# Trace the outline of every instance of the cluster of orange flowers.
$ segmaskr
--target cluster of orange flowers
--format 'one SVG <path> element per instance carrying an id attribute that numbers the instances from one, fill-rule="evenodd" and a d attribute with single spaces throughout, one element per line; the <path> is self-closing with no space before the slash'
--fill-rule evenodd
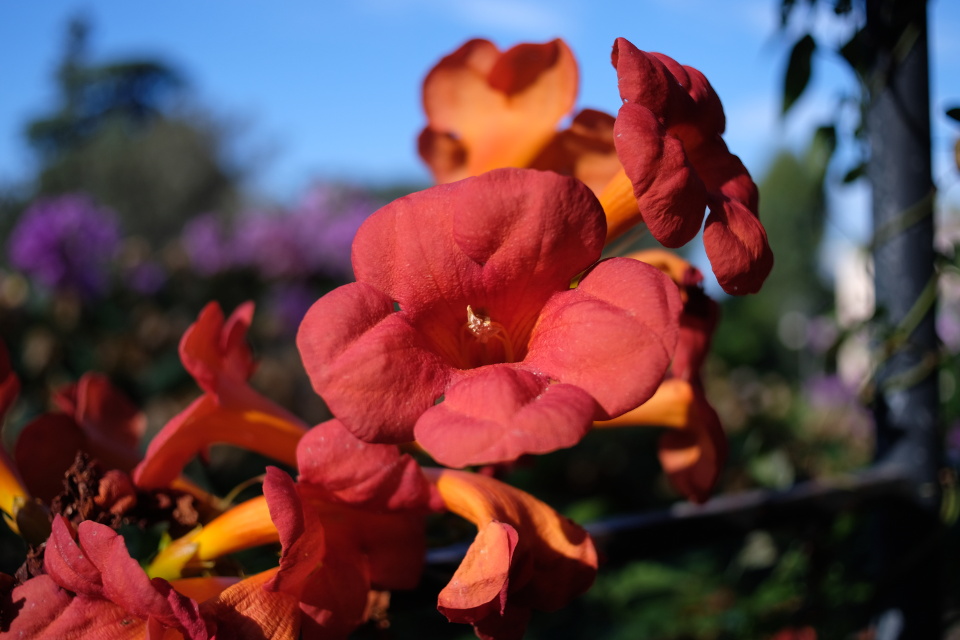
<path id="1" fill-rule="evenodd" d="M 427 519 L 450 511 L 476 525 L 477 534 L 436 605 L 451 622 L 472 624 L 479 638 L 521 638 L 533 610 L 554 611 L 590 587 L 599 557 L 588 532 L 534 497 L 496 478 L 497 470 L 521 457 L 573 446 L 591 429 L 643 425 L 667 427 L 660 441 L 660 460 L 673 485 L 692 501 L 708 497 L 727 454 L 723 430 L 705 395 L 700 373 L 718 316 L 717 305 L 703 294 L 701 272 L 667 250 L 603 258 L 610 240 L 643 225 L 666 247 L 680 247 L 698 234 L 709 208 L 703 239 L 718 281 L 731 294 L 755 292 L 773 264 L 757 209 L 756 186 L 722 140 L 724 112 L 702 73 L 619 39 L 612 49 L 623 105 L 617 116 L 582 110 L 563 131 L 556 128 L 576 102 L 577 68 L 564 42 L 520 45 L 502 53 L 488 41 L 473 40 L 442 60 L 425 79 L 424 103 L 429 123 L 418 144 L 439 185 L 388 204 L 363 224 L 352 246 L 356 280 L 319 299 L 304 319 L 297 341 L 306 371 L 334 418 L 311 427 L 249 386 L 256 363 L 245 338 L 255 309 L 246 303 L 227 316 L 212 302 L 183 336 L 179 356 L 203 393 L 165 426 L 139 457 L 144 415 L 103 377 L 90 373 L 55 395 L 57 409 L 24 426 L 11 456 L 0 457 L 0 502 L 7 524 L 31 545 L 31 556 L 16 578 L 7 579 L 0 631 L 23 638 L 344 638 L 367 620 L 384 616 L 392 590 L 415 588 L 425 562 Z M 185 464 L 219 442 L 255 451 L 297 470 L 265 469 L 263 495 L 234 506 L 199 489 L 183 476 Z M 128 554 L 119 525 L 167 523 L 173 536 L 143 568 Z M 267 543 L 281 547 L 276 567 L 254 575 L 218 574 L 218 558 Z M 14 402 L 20 385 L 5 353 L 0 352 L 0 417 Z"/>

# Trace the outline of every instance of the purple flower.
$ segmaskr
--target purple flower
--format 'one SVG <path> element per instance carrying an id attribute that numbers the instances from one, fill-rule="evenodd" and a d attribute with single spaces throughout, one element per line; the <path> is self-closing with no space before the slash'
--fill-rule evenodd
<path id="1" fill-rule="evenodd" d="M 202 275 L 210 276 L 232 267 L 228 235 L 217 215 L 213 213 L 208 213 L 197 217 L 186 224 L 181 235 L 181 243 L 188 257 L 193 268 Z"/>
<path id="2" fill-rule="evenodd" d="M 281 329 L 289 335 L 295 335 L 303 318 L 308 310 L 318 298 L 317 292 L 300 283 L 281 283 L 271 289 L 266 307 L 276 318 Z"/>
<path id="3" fill-rule="evenodd" d="M 237 266 L 244 266 L 253 268 L 266 278 L 271 279 L 302 277 L 309 274 L 309 265 L 308 250 L 294 220 L 285 211 L 274 214 L 255 212 L 241 218 L 235 231 L 232 246 L 233 263 Z"/>
<path id="4" fill-rule="evenodd" d="M 110 264 L 120 244 L 121 234 L 115 214 L 106 208 L 99 207 L 87 196 L 80 193 L 38 200 L 25 211 L 11 234 L 8 243 L 8 253 L 11 265 L 48 287 L 76 291 L 88 299 L 102 295 L 108 287 Z"/>
<path id="5" fill-rule="evenodd" d="M 310 267 L 313 271 L 337 278 L 352 279 L 351 254 L 352 241 L 360 225 L 378 207 L 369 197 L 357 190 L 319 185 L 308 191 L 293 213 L 299 232 L 298 236 L 308 249 Z"/>

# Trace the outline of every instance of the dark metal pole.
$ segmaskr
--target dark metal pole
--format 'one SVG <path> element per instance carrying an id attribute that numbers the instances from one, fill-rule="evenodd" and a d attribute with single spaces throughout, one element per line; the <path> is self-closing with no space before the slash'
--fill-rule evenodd
<path id="1" fill-rule="evenodd" d="M 926 3 L 922 0 L 867 0 L 867 33 L 876 54 L 868 81 L 869 102 L 866 121 L 871 153 L 868 169 L 873 195 L 875 289 L 881 327 L 879 338 L 881 364 L 878 370 L 874 410 L 877 426 L 877 465 L 898 469 L 913 481 L 912 499 L 884 510 L 878 517 L 880 554 L 878 567 L 881 613 L 878 619 L 878 640 L 940 638 L 938 475 L 940 452 L 938 425 L 937 344 L 934 323 L 935 277 L 934 273 L 933 226 Z"/>

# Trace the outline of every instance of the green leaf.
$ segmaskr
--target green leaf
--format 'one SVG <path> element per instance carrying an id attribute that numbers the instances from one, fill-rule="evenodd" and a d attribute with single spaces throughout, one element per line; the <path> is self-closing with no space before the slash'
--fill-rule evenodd
<path id="1" fill-rule="evenodd" d="M 832 154 L 836 149 L 837 141 L 836 127 L 833 125 L 824 125 L 817 128 L 814 134 L 814 144 L 821 146 L 826 150 L 828 156 Z"/>
<path id="2" fill-rule="evenodd" d="M 816 47 L 815 41 L 811 35 L 807 34 L 795 43 L 791 52 L 785 76 L 782 111 L 785 115 L 802 94 L 810 80 L 812 65 L 812 55 Z"/>
<path id="3" fill-rule="evenodd" d="M 871 44 L 870 38 L 867 34 L 866 29 L 863 28 L 856 31 L 851 37 L 840 49 L 841 56 L 846 60 L 853 70 L 863 77 L 867 76 L 875 58 L 876 54 L 876 46 Z"/>
<path id="4" fill-rule="evenodd" d="M 842 180 L 844 184 L 851 183 L 860 178 L 865 174 L 866 167 L 864 163 L 861 163 L 856 166 L 850 169 L 844 176 Z"/>

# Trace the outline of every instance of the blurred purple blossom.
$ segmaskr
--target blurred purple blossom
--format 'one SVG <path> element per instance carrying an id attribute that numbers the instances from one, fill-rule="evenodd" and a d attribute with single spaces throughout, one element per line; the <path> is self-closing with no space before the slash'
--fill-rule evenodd
<path id="1" fill-rule="evenodd" d="M 948 350 L 952 353 L 960 352 L 960 314 L 956 308 L 951 308 L 944 305 L 938 311 L 936 318 L 936 328 L 938 336 Z"/>
<path id="2" fill-rule="evenodd" d="M 157 293 L 167 281 L 167 273 L 160 264 L 154 261 L 147 261 L 138 264 L 127 269 L 125 275 L 125 280 L 130 289 L 137 293 L 145 295 L 151 295 Z"/>
<path id="3" fill-rule="evenodd" d="M 303 318 L 310 307 L 319 297 L 318 293 L 311 288 L 299 283 L 283 283 L 271 288 L 266 307 L 276 318 L 283 331 L 292 336 L 296 333 Z"/>
<path id="4" fill-rule="evenodd" d="M 120 245 L 121 235 L 116 216 L 109 209 L 98 207 L 91 198 L 81 193 L 37 200 L 24 212 L 10 236 L 8 243 L 8 253 L 11 265 L 48 287 L 75 291 L 88 299 L 104 294 L 109 284 L 109 266 Z"/>
<path id="5" fill-rule="evenodd" d="M 195 218 L 186 224 L 181 235 L 181 243 L 194 269 L 202 275 L 209 276 L 230 268 L 231 260 L 228 234 L 218 216 L 214 213 L 206 213 Z"/>
<path id="6" fill-rule="evenodd" d="M 863 405 L 856 392 L 837 375 L 818 375 L 805 381 L 803 388 L 806 404 L 810 409 L 827 418 L 824 424 L 828 426 L 834 436 L 846 435 L 856 440 L 871 439 L 873 432 L 873 422 L 872 415 Z"/>
<path id="7" fill-rule="evenodd" d="M 182 242 L 194 268 L 205 276 L 236 268 L 251 268 L 267 279 L 298 279 L 318 275 L 341 280 L 351 278 L 350 252 L 353 238 L 360 225 L 377 206 L 372 199 L 359 190 L 321 185 L 310 189 L 295 207 L 277 211 L 248 211 L 238 217 L 231 230 L 214 214 L 208 214 L 194 220 L 184 229 Z"/>

